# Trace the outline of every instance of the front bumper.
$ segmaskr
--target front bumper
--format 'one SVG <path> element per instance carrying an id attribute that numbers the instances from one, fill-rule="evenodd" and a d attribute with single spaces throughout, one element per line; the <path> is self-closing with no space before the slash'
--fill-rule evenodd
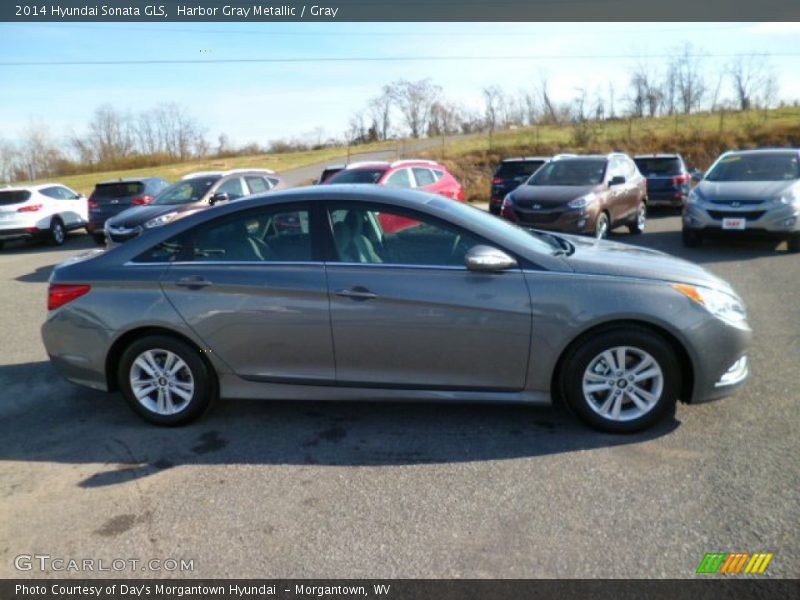
<path id="1" fill-rule="evenodd" d="M 792 205 L 773 205 L 759 204 L 734 207 L 723 204 L 703 203 L 686 204 L 683 215 L 683 227 L 690 229 L 715 233 L 748 234 L 753 233 L 773 237 L 788 237 L 800 233 L 800 210 Z M 723 229 L 723 218 L 737 218 L 744 219 L 745 225 L 744 229 Z"/>
<path id="2" fill-rule="evenodd" d="M 522 207 L 515 205 L 512 212 L 516 218 L 516 223 L 522 226 L 546 230 L 570 233 L 584 233 L 593 231 L 596 218 L 596 211 L 587 210 L 586 208 L 572 209 L 562 207 L 535 209 Z"/>
<path id="3" fill-rule="evenodd" d="M 107 241 L 117 244 L 123 243 L 136 237 L 142 233 L 143 229 L 141 226 L 131 228 L 117 227 L 107 227 L 105 229 L 105 234 Z"/>

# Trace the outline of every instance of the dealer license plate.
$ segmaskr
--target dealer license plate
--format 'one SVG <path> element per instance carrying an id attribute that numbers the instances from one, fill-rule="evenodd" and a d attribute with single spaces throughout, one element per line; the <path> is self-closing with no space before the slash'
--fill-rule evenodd
<path id="1" fill-rule="evenodd" d="M 724 218 L 722 222 L 722 229 L 729 230 L 742 230 L 746 229 L 746 219 L 742 218 Z"/>

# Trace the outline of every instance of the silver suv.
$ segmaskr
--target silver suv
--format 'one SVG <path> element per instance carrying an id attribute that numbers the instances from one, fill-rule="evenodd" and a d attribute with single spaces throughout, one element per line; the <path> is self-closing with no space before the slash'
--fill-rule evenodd
<path id="1" fill-rule="evenodd" d="M 762 149 L 726 152 L 719 157 L 695 188 L 690 192 L 683 216 L 682 238 L 686 246 L 699 246 L 707 234 L 725 235 L 735 233 L 785 239 L 790 252 L 800 252 L 800 149 Z"/>

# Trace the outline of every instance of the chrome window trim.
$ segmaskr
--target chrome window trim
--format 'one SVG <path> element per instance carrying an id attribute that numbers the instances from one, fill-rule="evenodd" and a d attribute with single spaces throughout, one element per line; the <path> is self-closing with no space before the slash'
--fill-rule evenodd
<path id="1" fill-rule="evenodd" d="M 224 265 L 247 266 L 257 265 L 266 266 L 320 266 L 326 264 L 321 261 L 169 261 L 147 262 L 138 262 L 130 260 L 122 264 L 123 268 L 129 266 L 135 267 L 144 266 L 153 266 L 178 265 L 182 266 L 191 265 L 207 265 L 217 266 Z"/>

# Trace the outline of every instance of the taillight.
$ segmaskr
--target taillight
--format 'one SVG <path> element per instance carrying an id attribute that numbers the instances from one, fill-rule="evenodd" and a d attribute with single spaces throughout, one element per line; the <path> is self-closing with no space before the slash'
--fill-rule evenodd
<path id="1" fill-rule="evenodd" d="M 672 178 L 672 183 L 675 184 L 684 184 L 689 182 L 689 177 L 686 173 L 682 175 L 676 176 Z"/>
<path id="2" fill-rule="evenodd" d="M 492 178 L 492 184 L 501 184 L 503 183 L 503 179 L 504 178 L 495 176 L 495 177 Z"/>
<path id="3" fill-rule="evenodd" d="M 463 187 L 460 187 L 457 192 L 455 196 L 455 199 L 459 201 L 464 202 L 466 201 L 465 194 Z"/>
<path id="4" fill-rule="evenodd" d="M 98 202 L 89 200 L 91 201 L 88 202 L 88 207 L 91 208 L 99 208 L 99 206 L 100 206 Z"/>
<path id="5" fill-rule="evenodd" d="M 47 304 L 48 310 L 54 310 L 89 292 L 92 286 L 81 284 L 77 285 L 69 284 L 50 284 L 48 288 L 48 299 Z"/>
<path id="6" fill-rule="evenodd" d="M 38 211 L 42 208 L 42 204 L 33 204 L 35 205 L 24 206 L 18 209 L 17 208 L 17 212 L 34 212 Z"/>
<path id="7" fill-rule="evenodd" d="M 137 205 L 145 205 L 150 203 L 154 198 L 151 194 L 132 199 L 130 204 Z"/>
<path id="8" fill-rule="evenodd" d="M 507 195 L 506 198 L 503 199 L 501 207 L 501 216 L 506 219 L 516 223 L 517 217 L 514 212 L 512 204 Z"/>

